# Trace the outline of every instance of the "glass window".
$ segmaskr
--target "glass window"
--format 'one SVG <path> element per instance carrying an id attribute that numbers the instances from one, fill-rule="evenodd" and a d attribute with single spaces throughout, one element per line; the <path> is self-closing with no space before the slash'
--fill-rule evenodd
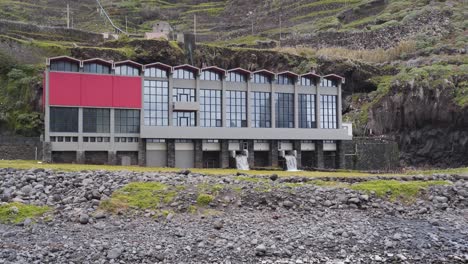
<path id="1" fill-rule="evenodd" d="M 323 78 L 321 81 L 321 85 L 319 86 L 326 87 L 337 87 L 338 83 L 336 80 L 331 80 Z"/>
<path id="2" fill-rule="evenodd" d="M 271 93 L 267 92 L 251 92 L 251 96 L 252 96 L 251 100 L 252 120 L 252 127 L 261 128 L 267 128 L 271 127 Z"/>
<path id="3" fill-rule="evenodd" d="M 136 67 L 135 67 L 128 65 L 121 65 L 115 67 L 115 75 L 130 76 L 139 76 L 140 74 L 140 70 Z"/>
<path id="4" fill-rule="evenodd" d="M 173 88 L 173 101 L 176 102 L 196 102 L 195 89 L 185 88 Z"/>
<path id="5" fill-rule="evenodd" d="M 138 110 L 132 110 L 116 109 L 114 119 L 115 117 L 115 133 L 139 133 L 140 131 L 140 111 Z"/>
<path id="6" fill-rule="evenodd" d="M 226 81 L 231 82 L 246 82 L 247 79 L 245 74 L 244 74 L 237 72 L 229 72 L 227 76 Z"/>
<path id="7" fill-rule="evenodd" d="M 145 77 L 160 78 L 167 78 L 168 76 L 168 72 L 169 71 L 165 70 L 155 67 L 149 67 L 151 68 L 146 68 L 145 71 L 144 75 Z"/>
<path id="8" fill-rule="evenodd" d="M 247 123 L 246 96 L 246 92 L 242 91 L 226 91 L 226 115 L 227 127 L 247 127 Z"/>
<path id="9" fill-rule="evenodd" d="M 200 76 L 200 80 L 216 81 L 220 81 L 221 79 L 221 74 L 218 73 L 214 71 L 206 70 L 202 72 Z"/>
<path id="10" fill-rule="evenodd" d="M 253 75 L 252 82 L 255 83 L 264 84 L 272 82 L 270 76 L 261 73 L 257 73 Z"/>
<path id="11" fill-rule="evenodd" d="M 174 126 L 187 127 L 195 126 L 196 125 L 195 116 L 195 112 L 180 112 L 177 111 L 173 112 L 173 124 Z"/>
<path id="12" fill-rule="evenodd" d="M 312 86 L 312 79 L 307 77 L 301 77 L 301 85 L 304 86 Z"/>
<path id="13" fill-rule="evenodd" d="M 169 106 L 168 83 L 167 81 L 145 80 L 144 83 L 144 124 L 147 126 L 169 126 L 169 111 L 168 113 Z"/>
<path id="14" fill-rule="evenodd" d="M 276 99 L 275 103 L 276 113 L 276 127 L 279 128 L 294 128 L 294 94 L 290 93 L 276 93 Z"/>
<path id="15" fill-rule="evenodd" d="M 285 75 L 278 75 L 278 77 L 276 81 L 277 84 L 282 85 L 293 85 L 294 83 L 293 78 L 289 76 Z"/>
<path id="16" fill-rule="evenodd" d="M 191 71 L 186 69 L 176 69 L 173 74 L 173 78 L 178 79 L 195 79 L 195 75 L 194 72 Z"/>
<path id="17" fill-rule="evenodd" d="M 83 132 L 88 133 L 110 133 L 110 111 L 111 110 L 107 109 L 87 108 L 83 108 Z"/>
<path id="18" fill-rule="evenodd" d="M 74 62 L 62 60 L 58 61 L 51 61 L 50 64 L 50 70 L 53 71 L 74 72 L 78 72 L 79 70 L 79 64 L 78 62 Z"/>
<path id="19" fill-rule="evenodd" d="M 110 71 L 110 66 L 104 64 L 98 63 L 85 63 L 84 66 L 84 72 L 90 73 L 105 74 L 110 74 L 111 70 Z"/>
<path id="20" fill-rule="evenodd" d="M 299 94 L 299 127 L 302 128 L 316 128 L 315 102 L 315 95 L 309 94 Z"/>
<path id="21" fill-rule="evenodd" d="M 53 107 L 50 107 L 50 132 L 78 132 L 78 108 Z"/>
<path id="22" fill-rule="evenodd" d="M 321 128 L 328 129 L 336 129 L 337 127 L 337 96 L 333 95 L 321 95 Z"/>
<path id="23" fill-rule="evenodd" d="M 212 90 L 200 89 L 200 122 L 201 122 L 200 126 L 205 127 L 221 127 L 222 125 L 221 97 L 222 91 L 218 90 Z"/>

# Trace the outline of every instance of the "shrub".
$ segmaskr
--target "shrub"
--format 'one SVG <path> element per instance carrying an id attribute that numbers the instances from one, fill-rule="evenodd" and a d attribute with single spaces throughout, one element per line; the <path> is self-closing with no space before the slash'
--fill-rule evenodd
<path id="1" fill-rule="evenodd" d="M 206 206 L 212 202 L 214 198 L 212 195 L 206 194 L 199 194 L 197 198 L 197 204 L 201 206 Z"/>

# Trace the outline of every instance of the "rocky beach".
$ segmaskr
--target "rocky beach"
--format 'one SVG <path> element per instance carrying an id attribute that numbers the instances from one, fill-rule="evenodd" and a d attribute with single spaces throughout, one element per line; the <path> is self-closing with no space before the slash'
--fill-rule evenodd
<path id="1" fill-rule="evenodd" d="M 152 173 L 91 171 L 71 172 L 59 172 L 41 169 L 30 170 L 0 169 L 0 189 L 1 205 L 28 204 L 48 207 L 49 211 L 39 217 L 25 219 L 15 223 L 0 223 L 0 263 L 466 263 L 468 259 L 468 182 L 466 176 L 456 175 L 407 176 L 403 177 L 331 178 L 279 177 L 272 175 L 255 177 L 242 174 L 227 176 L 209 176 L 183 171 L 176 173 Z M 383 197 L 378 191 L 363 191 L 353 187 L 383 181 L 410 184 L 414 181 L 427 183 L 428 187 L 421 190 L 416 197 L 393 196 L 388 190 Z M 122 195 L 134 192 L 139 185 L 143 189 L 156 186 L 149 198 L 159 197 L 155 204 L 131 204 L 131 198 Z M 20 214 L 21 210 L 10 205 L 9 214 Z M 119 202 L 130 201 L 128 205 Z"/>

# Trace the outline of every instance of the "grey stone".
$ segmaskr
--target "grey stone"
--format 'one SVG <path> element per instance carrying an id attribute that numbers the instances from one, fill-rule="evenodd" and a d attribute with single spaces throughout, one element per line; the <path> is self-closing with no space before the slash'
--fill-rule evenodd
<path id="1" fill-rule="evenodd" d="M 116 259 L 120 257 L 123 251 L 123 249 L 119 247 L 115 247 L 117 248 L 113 248 L 108 251 L 107 256 L 108 259 Z"/>
<path id="2" fill-rule="evenodd" d="M 213 226 L 214 226 L 215 229 L 219 230 L 223 228 L 223 222 L 221 221 L 216 221 Z"/>
<path id="3" fill-rule="evenodd" d="M 354 204 L 359 204 L 360 202 L 359 198 L 355 197 L 348 199 L 348 202 Z"/>
<path id="4" fill-rule="evenodd" d="M 256 256 L 264 256 L 266 254 L 266 250 L 267 250 L 265 245 L 263 244 L 259 244 L 261 245 L 258 245 L 255 249 Z"/>
<path id="5" fill-rule="evenodd" d="M 283 202 L 283 206 L 288 209 L 292 208 L 294 205 L 294 203 L 292 201 L 288 200 L 287 200 Z"/>
<path id="6" fill-rule="evenodd" d="M 278 179 L 278 175 L 276 174 L 272 174 L 270 177 L 270 178 L 272 181 L 276 181 Z"/>
<path id="7" fill-rule="evenodd" d="M 83 213 L 84 214 L 80 214 L 79 219 L 80 224 L 88 224 L 89 222 L 89 217 L 88 215 Z"/>
<path id="8" fill-rule="evenodd" d="M 444 196 L 435 196 L 434 199 L 436 202 L 441 203 L 446 203 L 448 202 L 448 198 Z"/>

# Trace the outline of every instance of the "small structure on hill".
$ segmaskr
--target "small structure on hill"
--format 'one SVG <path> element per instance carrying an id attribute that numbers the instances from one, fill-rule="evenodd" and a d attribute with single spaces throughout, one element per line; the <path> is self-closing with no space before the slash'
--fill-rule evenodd
<path id="1" fill-rule="evenodd" d="M 153 29 L 152 32 L 149 32 L 145 33 L 145 38 L 148 39 L 158 39 L 163 38 L 168 40 L 170 39 L 170 35 L 173 31 L 173 29 L 169 23 L 165 21 L 158 21 L 153 25 Z"/>

